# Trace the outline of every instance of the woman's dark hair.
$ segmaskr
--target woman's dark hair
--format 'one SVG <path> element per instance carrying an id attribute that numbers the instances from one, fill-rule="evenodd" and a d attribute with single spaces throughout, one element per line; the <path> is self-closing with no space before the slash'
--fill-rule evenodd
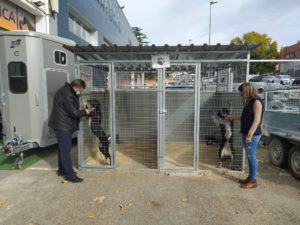
<path id="1" fill-rule="evenodd" d="M 76 79 L 72 81 L 71 84 L 72 87 L 80 87 L 84 89 L 86 88 L 86 84 L 84 80 L 80 79 Z"/>

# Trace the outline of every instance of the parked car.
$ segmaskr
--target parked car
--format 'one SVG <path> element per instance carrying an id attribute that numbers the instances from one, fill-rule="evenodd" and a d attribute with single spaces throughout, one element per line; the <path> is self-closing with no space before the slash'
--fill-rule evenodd
<path id="1" fill-rule="evenodd" d="M 273 75 L 267 75 L 262 77 L 262 81 L 268 83 L 280 83 L 280 79 L 277 77 Z"/>
<path id="2" fill-rule="evenodd" d="M 292 85 L 295 79 L 289 75 L 277 75 L 276 77 L 280 79 L 280 83 L 283 85 Z"/>
<path id="3" fill-rule="evenodd" d="M 166 88 L 191 88 L 195 87 L 193 85 L 193 83 L 189 83 L 174 81 L 175 82 L 170 82 L 166 84 Z"/>
<path id="4" fill-rule="evenodd" d="M 257 75 L 259 76 L 255 76 L 249 79 L 249 82 L 262 82 L 262 75 Z"/>
<path id="5" fill-rule="evenodd" d="M 295 80 L 294 78 L 293 85 L 300 85 L 300 78 L 296 78 Z"/>

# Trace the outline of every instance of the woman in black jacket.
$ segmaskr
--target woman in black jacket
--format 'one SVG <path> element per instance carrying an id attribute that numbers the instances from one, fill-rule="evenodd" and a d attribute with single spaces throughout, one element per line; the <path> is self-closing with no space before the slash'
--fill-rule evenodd
<path id="1" fill-rule="evenodd" d="M 90 114 L 91 110 L 88 109 L 80 110 L 79 103 L 79 97 L 80 93 L 84 90 L 86 86 L 84 81 L 80 79 L 77 79 L 71 82 L 71 84 L 67 83 L 56 92 L 53 103 L 53 108 L 49 120 L 48 124 L 50 128 L 54 129 L 58 143 L 58 176 L 64 176 L 66 180 L 73 182 L 80 182 L 84 179 L 77 177 L 77 176 L 73 168 L 72 162 L 70 154 L 72 147 L 72 134 L 78 130 L 80 119 L 82 117 Z"/>

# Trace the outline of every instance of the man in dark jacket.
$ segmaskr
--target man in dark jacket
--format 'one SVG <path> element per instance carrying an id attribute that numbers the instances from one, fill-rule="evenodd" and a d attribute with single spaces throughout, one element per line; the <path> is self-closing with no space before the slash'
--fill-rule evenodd
<path id="1" fill-rule="evenodd" d="M 79 101 L 79 97 L 80 93 L 84 90 L 86 86 L 84 81 L 80 79 L 77 79 L 71 82 L 71 84 L 67 83 L 56 92 L 53 103 L 53 108 L 49 120 L 49 127 L 53 128 L 58 142 L 58 176 L 64 176 L 66 180 L 73 182 L 80 182 L 84 179 L 77 177 L 77 176 L 73 168 L 72 162 L 70 154 L 72 147 L 72 133 L 78 130 L 80 118 L 90 114 L 92 112 L 88 109 L 80 110 Z"/>

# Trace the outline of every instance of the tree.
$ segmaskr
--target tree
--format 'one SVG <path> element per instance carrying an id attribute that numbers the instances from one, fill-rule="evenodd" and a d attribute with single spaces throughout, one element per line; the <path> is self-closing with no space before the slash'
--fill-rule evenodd
<path id="1" fill-rule="evenodd" d="M 147 35 L 143 33 L 141 28 L 137 27 L 132 27 L 132 30 L 136 37 L 139 43 L 139 44 L 144 46 L 148 44 L 149 42 L 145 40 L 148 39 Z"/>
<path id="2" fill-rule="evenodd" d="M 279 54 L 277 50 L 277 43 L 276 41 L 272 41 L 272 38 L 268 37 L 267 34 L 261 34 L 253 31 L 251 32 L 245 33 L 242 38 L 238 37 L 233 38 L 230 43 L 239 44 L 246 44 L 244 43 L 252 44 L 259 43 L 262 44 L 251 52 L 251 59 L 277 59 L 279 58 Z M 251 74 L 276 72 L 275 71 L 275 69 L 276 63 L 251 63 L 250 66 L 250 72 Z"/>

